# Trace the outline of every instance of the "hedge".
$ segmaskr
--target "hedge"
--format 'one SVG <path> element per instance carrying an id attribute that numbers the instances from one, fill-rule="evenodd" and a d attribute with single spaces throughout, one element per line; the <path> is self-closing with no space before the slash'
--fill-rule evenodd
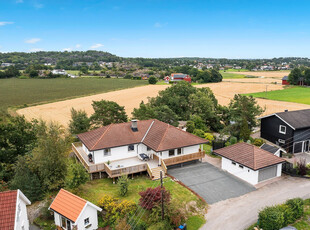
<path id="1" fill-rule="evenodd" d="M 259 227 L 265 230 L 277 230 L 286 226 L 293 223 L 303 215 L 303 200 L 299 198 L 289 200 L 284 204 L 268 207 L 259 212 Z"/>

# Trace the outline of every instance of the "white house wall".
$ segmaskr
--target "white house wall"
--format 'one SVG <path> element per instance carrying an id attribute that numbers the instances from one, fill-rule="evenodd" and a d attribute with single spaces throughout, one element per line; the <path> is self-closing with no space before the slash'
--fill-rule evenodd
<path id="1" fill-rule="evenodd" d="M 15 230 L 23 229 L 22 228 L 23 225 L 24 227 L 24 229 L 27 230 L 29 229 L 29 222 L 27 212 L 26 204 L 24 200 L 19 197 L 17 197 L 16 216 Z M 18 210 L 18 203 L 20 206 L 20 213 Z"/>
<path id="2" fill-rule="evenodd" d="M 78 222 L 74 223 L 76 224 L 78 228 L 76 229 L 81 230 L 86 230 L 84 223 L 84 220 L 87 218 L 89 218 L 89 222 L 91 225 L 92 226 L 86 229 L 96 229 L 98 228 L 98 224 L 97 211 L 95 208 L 89 205 L 87 205 L 81 214 L 82 215 L 78 218 Z"/>
<path id="3" fill-rule="evenodd" d="M 61 226 L 61 224 L 60 215 L 58 213 L 54 212 L 54 221 L 56 226 Z"/>
<path id="4" fill-rule="evenodd" d="M 222 169 L 244 180 L 253 185 L 257 184 L 258 182 L 258 172 L 244 166 L 242 167 L 244 168 L 240 168 L 238 163 L 235 165 L 232 164 L 232 161 L 226 158 L 222 157 Z"/>
<path id="5" fill-rule="evenodd" d="M 277 167 L 277 177 L 281 176 L 282 174 L 282 164 L 278 164 Z"/>
<path id="6" fill-rule="evenodd" d="M 192 146 L 181 148 L 182 150 L 181 149 L 182 154 L 180 155 L 183 155 L 195 153 L 199 151 L 200 145 L 195 145 L 193 146 Z M 161 157 L 164 159 L 169 158 L 169 153 L 169 151 L 162 151 Z M 181 156 L 177 154 L 177 150 L 179 149 L 174 149 L 174 156 L 179 156 Z M 172 156 L 170 156 L 170 157 L 174 157 Z"/>
<path id="7" fill-rule="evenodd" d="M 101 150 L 94 151 L 94 158 L 93 156 L 94 162 L 95 164 L 102 163 L 109 161 L 117 160 L 126 158 L 133 157 L 137 156 L 137 144 L 135 144 L 134 147 L 134 151 L 128 151 L 128 146 L 122 146 L 113 148 L 109 148 L 111 149 L 111 153 L 110 156 L 104 156 L 104 151 L 103 149 Z"/>

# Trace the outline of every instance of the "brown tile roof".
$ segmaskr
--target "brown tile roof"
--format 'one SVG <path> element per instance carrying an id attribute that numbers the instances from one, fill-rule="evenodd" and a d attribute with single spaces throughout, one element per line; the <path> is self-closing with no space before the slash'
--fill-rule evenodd
<path id="1" fill-rule="evenodd" d="M 0 229 L 3 230 L 14 230 L 15 221 L 16 205 L 17 195 L 17 191 L 15 190 L 13 191 L 9 191 L 1 192 L 0 195 Z"/>
<path id="2" fill-rule="evenodd" d="M 52 210 L 60 214 L 70 220 L 74 222 L 76 221 L 83 209 L 87 202 L 87 201 L 63 189 L 61 189 L 52 203 L 50 207 Z"/>
<path id="3" fill-rule="evenodd" d="M 215 150 L 213 151 L 217 154 L 221 156 L 229 159 L 238 163 L 254 170 L 256 170 L 269 166 L 285 162 L 285 160 L 278 157 L 274 155 L 269 152 L 259 148 L 259 147 L 245 143 L 238 143 L 227 147 Z"/>
<path id="4" fill-rule="evenodd" d="M 170 125 L 155 119 L 150 120 L 137 121 L 138 129 L 137 133 L 131 130 L 131 122 L 117 124 L 113 124 L 99 128 L 95 130 L 77 135 L 84 145 L 91 151 L 107 148 L 121 146 L 138 143 L 143 143 L 151 148 L 155 151 L 161 151 L 199 144 L 207 143 L 207 140 L 201 138 Z"/>

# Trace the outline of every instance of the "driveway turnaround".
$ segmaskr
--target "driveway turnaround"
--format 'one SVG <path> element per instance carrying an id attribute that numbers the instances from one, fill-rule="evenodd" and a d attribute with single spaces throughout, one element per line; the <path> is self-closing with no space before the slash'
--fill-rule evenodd
<path id="1" fill-rule="evenodd" d="M 288 199 L 297 197 L 306 198 L 310 198 L 310 180 L 308 179 L 298 178 L 286 176 L 282 176 L 281 180 L 274 182 L 242 196 L 223 201 L 210 205 L 206 217 L 206 224 L 200 230 L 214 230 L 223 229 L 244 230 L 257 221 L 259 211 L 267 206 L 284 203 Z"/>
<path id="2" fill-rule="evenodd" d="M 169 168 L 168 173 L 180 181 L 198 194 L 205 199 L 208 204 L 213 204 L 217 202 L 231 198 L 238 197 L 245 194 L 255 190 L 254 186 L 251 185 L 228 173 L 206 162 L 204 162 L 178 168 L 170 169 Z"/>

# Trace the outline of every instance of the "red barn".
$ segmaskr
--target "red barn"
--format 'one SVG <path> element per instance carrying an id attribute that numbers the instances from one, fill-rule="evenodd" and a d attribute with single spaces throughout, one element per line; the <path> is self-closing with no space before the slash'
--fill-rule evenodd
<path id="1" fill-rule="evenodd" d="M 178 81 L 186 81 L 190 83 L 191 83 L 191 77 L 188 75 L 181 73 L 172 73 L 170 79 L 171 77 L 171 81 L 177 82 Z"/>
<path id="2" fill-rule="evenodd" d="M 282 79 L 282 85 L 290 85 L 290 83 L 288 81 L 288 76 L 284 76 Z"/>

